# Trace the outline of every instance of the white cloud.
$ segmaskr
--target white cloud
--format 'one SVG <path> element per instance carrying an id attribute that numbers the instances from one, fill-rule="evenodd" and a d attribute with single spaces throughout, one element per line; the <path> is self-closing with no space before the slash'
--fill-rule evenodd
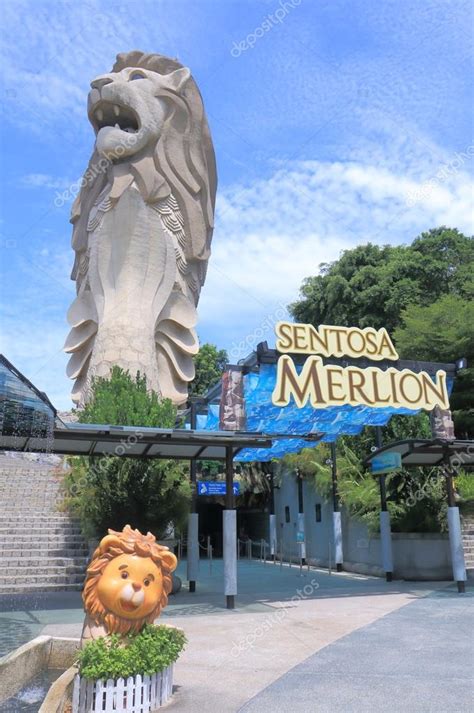
<path id="1" fill-rule="evenodd" d="M 62 178 L 42 173 L 33 173 L 21 177 L 20 182 L 19 180 L 21 186 L 31 188 L 63 189 L 68 188 L 73 181 L 66 178 Z"/>
<path id="2" fill-rule="evenodd" d="M 356 162 L 333 162 L 302 161 L 280 167 L 271 178 L 256 180 L 244 186 L 238 184 L 219 192 L 216 227 L 207 281 L 203 289 L 200 305 L 201 337 L 225 346 L 234 345 L 250 334 L 282 305 L 286 305 L 296 298 L 303 279 L 307 276 L 317 274 L 319 264 L 337 259 L 343 250 L 368 241 L 380 244 L 410 242 L 422 231 L 445 224 L 470 233 L 474 230 L 474 218 L 471 205 L 472 181 L 464 169 L 456 170 L 427 190 L 427 182 L 434 173 L 430 164 L 417 179 L 384 167 Z M 274 340 L 270 329 L 264 339 Z M 416 196 L 417 200 L 411 206 L 409 196 Z"/>
<path id="3" fill-rule="evenodd" d="M 416 178 L 381 166 L 352 161 L 347 163 L 335 162 L 301 161 L 280 166 L 271 177 L 224 188 L 219 193 L 216 225 L 208 274 L 199 306 L 201 341 L 210 341 L 227 348 L 233 358 L 242 358 L 262 339 L 273 343 L 273 322 L 281 317 L 285 306 L 296 298 L 303 278 L 317 273 L 319 264 L 337 259 L 343 250 L 371 241 L 380 244 L 410 242 L 422 231 L 444 224 L 469 232 L 474 229 L 470 200 L 471 182 L 463 166 L 427 189 L 427 181 L 434 175 L 432 165 Z M 31 291 L 18 301 L 4 327 L 9 336 L 2 345 L 6 355 L 61 408 L 68 408 L 70 385 L 64 374 L 66 359 L 61 350 L 67 331 L 65 314 L 73 295 L 73 285 L 69 280 L 72 251 L 42 247 L 33 263 L 23 264 L 23 270 L 29 281 Z M 412 195 L 420 196 L 412 206 L 406 198 Z M 38 305 L 38 312 L 32 311 L 31 304 Z"/>

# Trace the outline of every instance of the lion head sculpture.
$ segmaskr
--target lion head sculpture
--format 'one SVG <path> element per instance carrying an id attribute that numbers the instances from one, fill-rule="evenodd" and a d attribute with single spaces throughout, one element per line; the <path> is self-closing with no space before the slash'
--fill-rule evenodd
<path id="1" fill-rule="evenodd" d="M 77 296 L 67 315 L 71 328 L 64 350 L 71 355 L 66 373 L 75 381 L 72 399 L 82 405 L 88 400 L 92 376 L 107 377 L 113 365 L 145 374 L 149 387 L 178 404 L 187 400 L 187 384 L 194 378 L 193 356 L 198 352 L 196 308 L 206 273 L 214 222 L 214 209 L 217 181 L 214 150 L 201 96 L 190 70 L 175 60 L 161 55 L 134 51 L 118 55 L 111 72 L 92 79 L 88 101 L 88 116 L 96 135 L 95 147 L 72 210 L 74 265 L 71 277 L 76 282 Z"/>
<path id="2" fill-rule="evenodd" d="M 145 535 L 127 525 L 122 532 L 109 531 L 108 535 L 103 538 L 94 553 L 87 571 L 83 594 L 83 599 L 86 613 L 96 625 L 104 627 L 107 633 L 117 633 L 124 634 L 138 632 L 145 623 L 152 623 L 160 614 L 162 609 L 167 603 L 169 594 L 172 588 L 172 573 L 177 565 L 176 557 L 168 548 L 158 544 L 154 535 L 150 533 Z"/>

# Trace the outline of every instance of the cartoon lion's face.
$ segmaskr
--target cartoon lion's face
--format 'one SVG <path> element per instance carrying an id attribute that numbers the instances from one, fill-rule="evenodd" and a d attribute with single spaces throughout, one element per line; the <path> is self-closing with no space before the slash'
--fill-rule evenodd
<path id="1" fill-rule="evenodd" d="M 97 135 L 96 146 L 100 154 L 113 161 L 117 161 L 124 157 L 134 155 L 148 145 L 156 143 L 161 134 L 167 112 L 166 96 L 167 92 L 176 92 L 190 76 L 189 70 L 184 67 L 164 76 L 150 69 L 129 67 L 120 71 L 101 75 L 91 82 L 91 89 L 88 99 L 88 115 Z"/>
<path id="2" fill-rule="evenodd" d="M 167 596 L 172 586 L 171 572 L 176 568 L 177 562 L 176 557 L 165 547 L 159 545 L 151 533 L 144 536 L 138 531 L 126 526 L 122 532 L 109 531 L 109 535 L 104 537 L 95 552 L 87 573 L 83 596 L 86 612 L 99 624 L 104 625 L 108 633 L 137 631 L 147 622 L 153 622 L 167 602 Z"/>
<path id="3" fill-rule="evenodd" d="M 142 619 L 148 616 L 155 608 L 162 595 L 163 585 L 161 570 L 151 559 L 137 556 L 124 554 L 111 561 L 105 568 L 97 586 L 97 594 L 106 609 L 120 616 L 131 619 Z"/>

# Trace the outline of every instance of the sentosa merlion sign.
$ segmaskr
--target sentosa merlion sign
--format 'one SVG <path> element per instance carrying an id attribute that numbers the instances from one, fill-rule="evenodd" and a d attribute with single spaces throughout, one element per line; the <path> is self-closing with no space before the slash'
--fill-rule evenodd
<path id="1" fill-rule="evenodd" d="M 315 409 L 348 404 L 353 406 L 388 407 L 432 410 L 437 406 L 443 409 L 450 409 L 446 381 L 446 372 L 442 370 L 437 371 L 434 382 L 428 373 L 390 367 L 385 370 L 377 367 L 340 366 L 335 364 L 323 364 L 323 357 L 363 357 L 376 361 L 387 360 L 396 361 L 399 357 L 386 330 L 367 328 L 363 329 L 323 325 L 317 329 L 312 325 L 283 322 L 278 322 L 275 328 L 277 338 L 276 349 L 282 353 L 277 364 L 276 384 L 272 396 L 272 403 L 277 406 L 287 406 L 292 398 L 297 407 L 303 407 L 309 402 Z M 299 373 L 289 353 L 308 355 Z"/>
<path id="2" fill-rule="evenodd" d="M 194 378 L 193 356 L 198 352 L 196 305 L 205 279 L 213 228 L 214 208 L 217 181 L 214 151 L 201 96 L 189 70 L 177 61 L 160 55 L 135 51 L 119 55 L 111 72 L 92 80 L 88 101 L 88 116 L 96 134 L 95 147 L 72 210 L 73 237 L 72 246 L 76 254 L 72 278 L 76 282 L 77 296 L 67 313 L 71 328 L 64 350 L 71 355 L 67 370 L 68 376 L 75 380 L 72 397 L 77 404 L 87 402 L 92 376 L 107 377 L 113 365 L 146 375 L 149 388 L 179 404 L 186 400 L 188 383 Z"/>

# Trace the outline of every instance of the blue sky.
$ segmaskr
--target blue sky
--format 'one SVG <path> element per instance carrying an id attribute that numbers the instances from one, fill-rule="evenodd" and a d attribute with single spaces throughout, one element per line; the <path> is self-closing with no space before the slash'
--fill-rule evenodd
<path id="1" fill-rule="evenodd" d="M 201 295 L 199 338 L 227 348 L 234 362 L 263 339 L 273 342 L 272 323 L 285 315 L 285 306 L 296 297 L 303 278 L 318 271 L 318 264 L 336 259 L 342 250 L 364 242 L 408 243 L 422 231 L 443 223 L 473 233 L 472 190 L 474 143 L 472 135 L 472 5 L 462 0 L 348 0 L 203 0 L 80 2 L 3 0 L 2 69 L 2 206 L 0 244 L 1 351 L 63 410 L 71 407 L 62 346 L 68 330 L 65 314 L 75 292 L 69 276 L 74 256 L 70 247 L 69 202 L 58 209 L 54 200 L 83 174 L 92 150 L 93 133 L 86 116 L 86 102 L 90 79 L 111 69 L 116 53 L 134 49 L 174 56 L 190 67 L 203 95 L 217 155 L 219 182 L 216 222 L 208 278 Z"/>

